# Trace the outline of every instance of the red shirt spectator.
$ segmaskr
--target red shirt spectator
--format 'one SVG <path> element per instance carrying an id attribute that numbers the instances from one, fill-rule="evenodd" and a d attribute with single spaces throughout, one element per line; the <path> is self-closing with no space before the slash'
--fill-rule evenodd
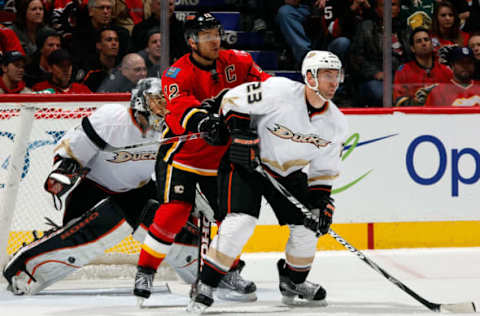
<path id="1" fill-rule="evenodd" d="M 432 41 L 435 53 L 443 46 L 450 45 L 468 46 L 469 34 L 460 30 L 460 24 L 461 22 L 456 10 L 452 3 L 448 1 L 442 1 L 435 7 L 432 25 Z"/>
<path id="2" fill-rule="evenodd" d="M 439 83 L 449 82 L 452 77 L 452 72 L 447 66 L 440 64 L 436 58 L 434 58 L 432 41 L 427 29 L 419 27 L 413 31 L 410 37 L 410 48 L 414 55 L 414 60 L 401 65 L 395 73 L 394 84 L 394 104 L 397 106 L 419 106 L 424 105 L 428 93 Z"/>
<path id="3" fill-rule="evenodd" d="M 53 51 L 47 58 L 52 74 L 50 79 L 38 83 L 33 86 L 33 91 L 40 91 L 48 89 L 53 89 L 57 93 L 66 93 L 70 94 L 77 93 L 91 93 L 91 90 L 86 86 L 80 83 L 71 83 L 72 71 L 72 64 L 70 55 L 66 50 L 61 49 Z"/>
<path id="4" fill-rule="evenodd" d="M 79 83 L 72 83 L 68 86 L 65 88 L 60 87 L 54 84 L 53 82 L 49 81 L 43 81 L 34 85 L 33 88 L 34 91 L 41 91 L 49 89 L 54 89 L 55 93 L 70 94 L 85 94 L 92 93 L 92 92 L 86 85 Z"/>
<path id="5" fill-rule="evenodd" d="M 451 51 L 448 59 L 453 71 L 453 77 L 449 83 L 443 83 L 434 88 L 427 98 L 425 106 L 480 106 L 480 82 L 473 80 L 472 79 L 474 71 L 474 58 L 472 50 L 466 47 L 457 47 Z"/>
<path id="6" fill-rule="evenodd" d="M 26 54 L 25 53 L 21 44 L 17 36 L 13 30 L 6 28 L 2 25 L 0 23 L 0 53 L 4 53 L 10 51 L 18 51 L 22 53 L 22 54 Z"/>
<path id="7" fill-rule="evenodd" d="M 12 51 L 5 53 L 1 63 L 2 74 L 0 78 L 0 93 L 10 94 L 17 93 L 30 93 L 33 91 L 31 89 L 27 88 L 25 83 L 23 80 L 26 58 L 21 52 L 17 51 Z"/>

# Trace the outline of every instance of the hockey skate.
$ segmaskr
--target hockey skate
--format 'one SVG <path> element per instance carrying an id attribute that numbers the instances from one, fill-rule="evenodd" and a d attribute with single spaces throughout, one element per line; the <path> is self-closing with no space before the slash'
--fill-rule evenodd
<path id="1" fill-rule="evenodd" d="M 308 303 L 312 303 L 318 306 L 327 306 L 327 302 L 325 301 L 326 295 L 326 291 L 321 285 L 306 281 L 302 283 L 298 284 L 293 283 L 288 276 L 285 266 L 285 259 L 281 259 L 277 262 L 277 266 L 279 274 L 279 288 L 282 295 L 282 302 L 287 305 L 300 305 Z M 295 300 L 296 298 L 305 300 L 303 301 L 299 300 Z"/>
<path id="2" fill-rule="evenodd" d="M 214 301 L 213 296 L 213 288 L 199 281 L 196 287 L 194 297 L 192 297 L 187 307 L 187 312 L 198 314 L 202 314 L 206 309 L 212 305 Z"/>
<path id="3" fill-rule="evenodd" d="M 247 280 L 243 279 L 240 274 L 242 270 L 245 265 L 244 261 L 240 260 L 237 266 L 232 270 L 227 273 L 222 279 L 219 284 L 218 289 L 215 293 L 216 297 L 222 300 L 248 302 L 257 300 L 256 292 L 256 286 L 254 282 Z"/>
<path id="4" fill-rule="evenodd" d="M 138 266 L 137 271 L 135 278 L 135 281 L 133 293 L 137 298 L 137 306 L 142 307 L 145 299 L 148 299 L 150 296 L 152 291 L 154 276 L 156 271 L 154 269 Z"/>

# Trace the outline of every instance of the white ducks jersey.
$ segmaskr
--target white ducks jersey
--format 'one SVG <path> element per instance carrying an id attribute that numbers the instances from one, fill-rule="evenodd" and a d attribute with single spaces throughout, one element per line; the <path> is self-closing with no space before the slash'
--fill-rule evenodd
<path id="1" fill-rule="evenodd" d="M 343 145 L 348 135 L 348 125 L 344 115 L 333 102 L 329 101 L 321 108 L 310 112 L 306 101 L 305 88 L 304 84 L 281 77 L 273 77 L 263 82 L 254 82 L 243 84 L 228 91 L 223 98 L 221 108 L 221 113 L 225 118 L 236 113 L 249 114 L 251 119 L 251 127 L 256 129 L 260 140 L 260 155 L 262 163 L 282 177 L 305 167 L 308 174 L 309 186 L 318 185 L 332 185 L 333 180 L 339 175 L 339 167 Z"/>
<path id="2" fill-rule="evenodd" d="M 91 169 L 86 177 L 113 192 L 123 192 L 143 186 L 150 180 L 154 171 L 155 162 L 158 145 L 152 145 L 125 150 L 120 150 L 113 152 L 102 151 L 89 137 L 81 125 L 68 131 L 60 141 L 60 145 L 55 150 L 55 154 L 75 159 L 83 167 L 87 167 Z M 94 112 L 88 119 L 96 134 L 106 143 L 115 147 L 123 147 L 136 144 L 147 143 L 161 138 L 161 134 L 150 129 L 144 138 L 132 115 L 130 108 L 119 104 L 105 104 Z"/>

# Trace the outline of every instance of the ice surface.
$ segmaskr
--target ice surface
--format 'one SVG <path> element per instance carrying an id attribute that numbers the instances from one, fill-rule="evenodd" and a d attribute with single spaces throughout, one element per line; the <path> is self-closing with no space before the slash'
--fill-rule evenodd
<path id="1" fill-rule="evenodd" d="M 258 301 L 251 303 L 235 303 L 216 300 L 211 308 L 207 310 L 206 315 L 339 315 L 368 315 L 381 316 L 432 315 L 433 313 L 394 285 L 355 256 L 345 251 L 318 252 L 309 279 L 322 284 L 328 292 L 327 300 L 329 305 L 325 307 L 289 307 L 281 304 L 275 263 L 282 254 L 275 253 L 255 254 L 244 254 L 243 258 L 247 264 L 243 273 L 244 277 L 254 280 L 257 284 Z M 5 290 L 6 284 L 0 282 L 0 316 L 27 316 L 75 316 L 86 315 L 91 316 L 188 315 L 184 310 L 188 300 L 189 286 L 179 281 L 167 281 L 171 293 L 154 293 L 146 303 L 146 308 L 140 309 L 136 306 L 136 298 L 130 295 L 71 295 L 71 290 L 91 288 L 122 288 L 126 293 L 133 283 L 133 278 L 116 280 L 70 280 L 62 281 L 50 288 L 48 294 L 30 297 L 13 295 Z M 435 303 L 456 303 L 474 301 L 479 307 L 480 299 L 479 287 L 480 275 L 480 248 L 445 248 L 443 249 L 386 250 L 363 251 L 368 257 L 424 298 Z M 156 280 L 155 286 L 163 286 L 166 281 Z"/>

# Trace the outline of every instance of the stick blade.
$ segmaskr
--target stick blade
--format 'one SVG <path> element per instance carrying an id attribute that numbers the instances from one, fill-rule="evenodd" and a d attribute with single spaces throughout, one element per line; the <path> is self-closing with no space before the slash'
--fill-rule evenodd
<path id="1" fill-rule="evenodd" d="M 463 313 L 475 313 L 476 311 L 476 307 L 474 303 L 475 302 L 464 302 L 466 303 L 446 304 L 441 304 L 440 307 L 440 312 Z"/>

